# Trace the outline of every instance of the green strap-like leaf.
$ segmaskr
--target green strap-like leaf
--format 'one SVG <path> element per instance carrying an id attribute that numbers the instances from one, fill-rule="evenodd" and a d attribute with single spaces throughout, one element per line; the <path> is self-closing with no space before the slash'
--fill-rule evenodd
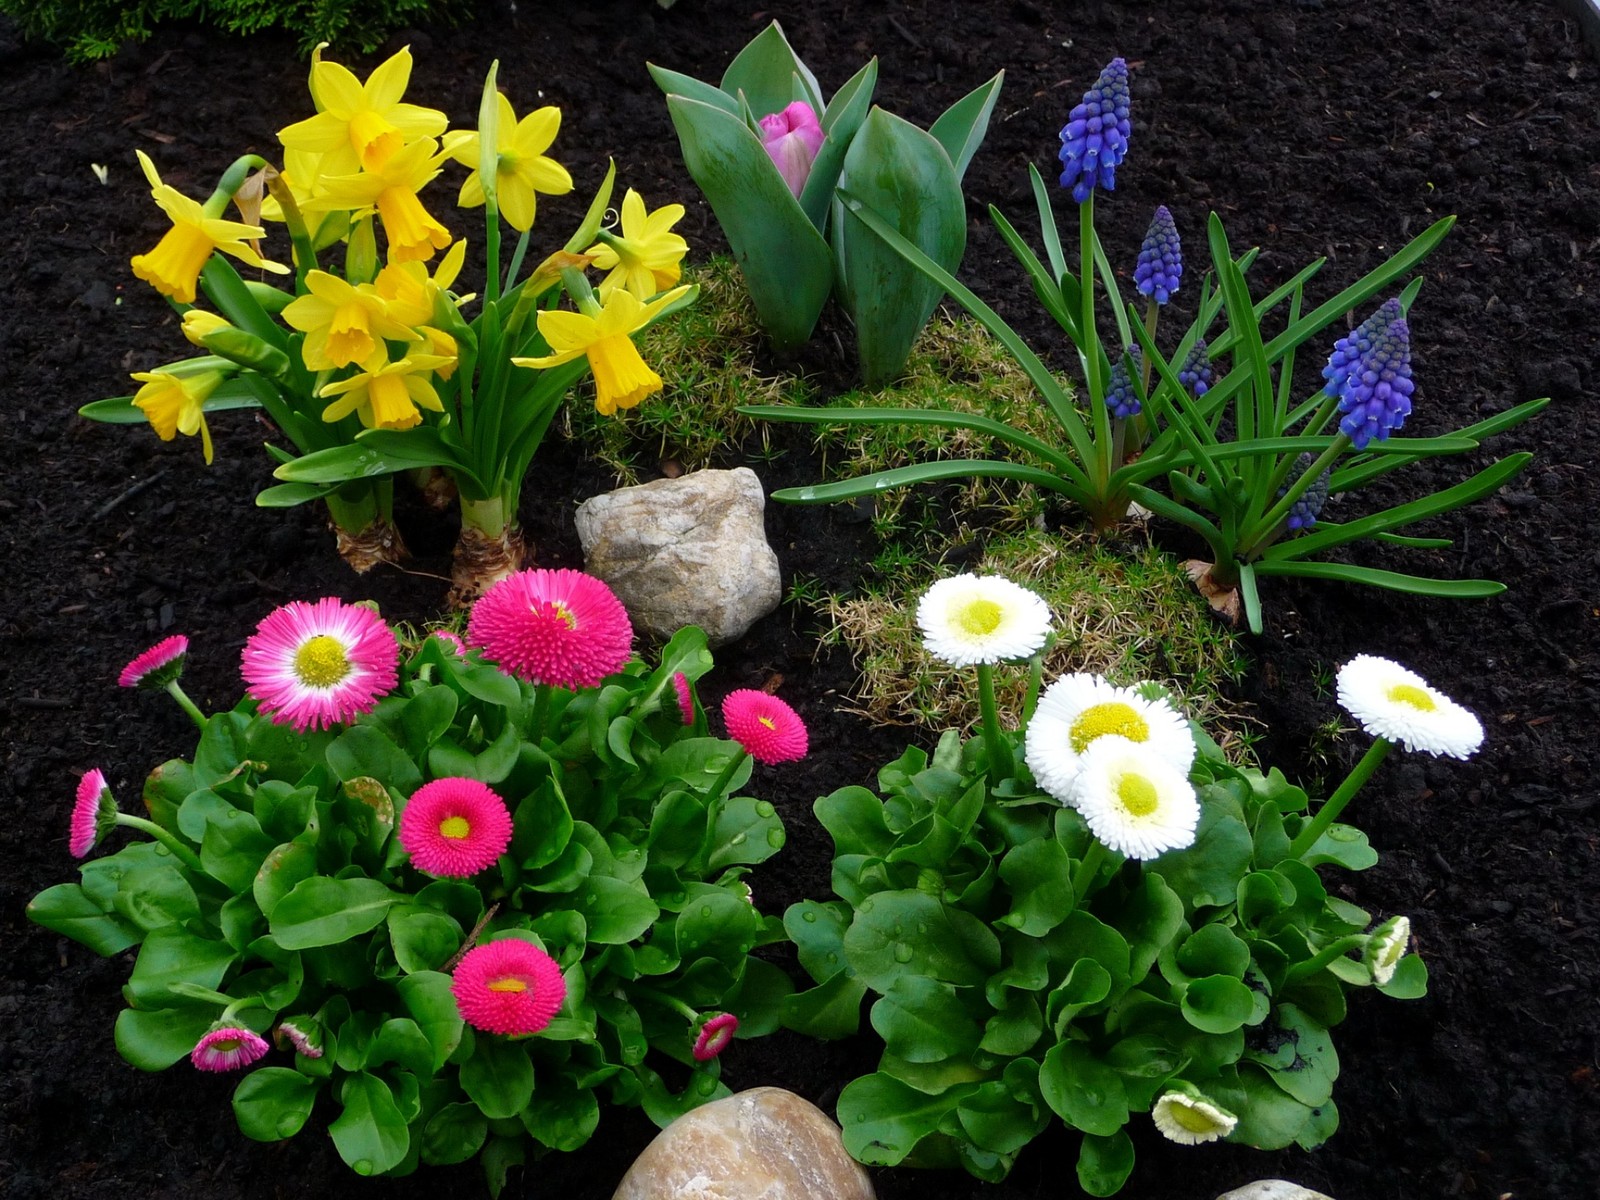
<path id="1" fill-rule="evenodd" d="M 923 463 L 875 473 L 849 480 L 774 491 L 772 498 L 781 502 L 809 504 L 851 499 L 902 486 L 964 478 L 1012 478 L 1078 499 L 1082 493 L 1060 477 L 1039 469 L 1021 464 L 994 460 L 967 460 L 963 459 Z"/>
<path id="2" fill-rule="evenodd" d="M 1310 561 L 1262 561 L 1253 564 L 1258 575 L 1291 576 L 1358 583 L 1406 593 L 1446 598 L 1485 598 L 1503 593 L 1507 589 L 1503 583 L 1489 580 L 1442 580 L 1344 564 Z"/>
<path id="3" fill-rule="evenodd" d="M 952 105 L 930 126 L 929 133 L 943 146 L 954 168 L 958 183 L 963 177 L 972 157 L 984 139 L 1004 78 L 1003 70 Z"/>

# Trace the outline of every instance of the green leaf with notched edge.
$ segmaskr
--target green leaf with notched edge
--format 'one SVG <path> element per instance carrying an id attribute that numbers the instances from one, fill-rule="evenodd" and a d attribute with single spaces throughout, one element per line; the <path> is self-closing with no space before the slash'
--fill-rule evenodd
<path id="1" fill-rule="evenodd" d="M 935 1095 L 926 1094 L 879 1072 L 858 1078 L 846 1086 L 839 1099 L 838 1112 L 846 1149 L 856 1160 L 868 1166 L 894 1166 L 906 1159 L 923 1139 L 937 1132 L 940 1126 L 966 1096 L 977 1090 L 977 1084 L 957 1084 Z"/>
<path id="2" fill-rule="evenodd" d="M 910 1063 L 931 1063 L 970 1055 L 977 1047 L 983 1033 L 955 986 L 935 980 L 916 976 L 900 976 L 871 1008 L 870 1018 L 874 1029 L 883 1037 L 887 1052 Z"/>
<path id="3" fill-rule="evenodd" d="M 867 992 L 866 984 L 846 970 L 841 970 L 815 987 L 786 997 L 783 1002 L 782 1025 L 804 1035 L 825 1039 L 835 1039 L 854 1035 L 860 1027 L 860 1006 Z"/>
<path id="4" fill-rule="evenodd" d="M 981 984 L 1000 964 L 999 942 L 987 924 L 924 893 L 911 891 L 880 892 L 861 901 L 843 941 L 847 962 L 873 990 L 883 993 L 902 975 L 923 976 L 962 986 Z"/>

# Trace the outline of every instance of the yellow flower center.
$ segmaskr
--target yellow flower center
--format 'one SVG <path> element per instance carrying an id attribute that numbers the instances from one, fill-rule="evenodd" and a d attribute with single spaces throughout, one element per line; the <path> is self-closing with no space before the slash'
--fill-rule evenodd
<path id="1" fill-rule="evenodd" d="M 239 1050 L 242 1045 L 242 1039 L 238 1038 L 219 1039 L 212 1043 L 209 1049 L 214 1052 L 228 1054 Z"/>
<path id="2" fill-rule="evenodd" d="M 1423 712 L 1433 712 L 1438 707 L 1432 697 L 1423 689 L 1409 684 L 1396 684 L 1387 689 L 1387 698 L 1393 702 L 1407 705 Z"/>
<path id="3" fill-rule="evenodd" d="M 346 366 L 353 362 L 363 362 L 372 354 L 375 344 L 370 334 L 367 310 L 360 303 L 347 303 L 336 308 L 330 323 L 326 349 L 328 357 L 336 367 Z"/>
<path id="4" fill-rule="evenodd" d="M 981 637 L 993 634 L 1000 624 L 1003 616 L 1003 608 L 993 600 L 980 598 L 972 601 L 959 609 L 954 615 L 954 623 L 962 632 L 975 637 Z"/>
<path id="5" fill-rule="evenodd" d="M 444 837 L 457 840 L 465 839 L 471 834 L 470 822 L 464 817 L 458 815 L 447 818 L 440 823 L 439 832 Z"/>
<path id="6" fill-rule="evenodd" d="M 1167 1112 L 1174 1122 L 1189 1132 L 1199 1134 L 1215 1132 L 1219 1127 L 1217 1122 L 1203 1110 L 1178 1101 L 1167 1106 Z"/>
<path id="7" fill-rule="evenodd" d="M 318 635 L 309 639 L 295 652 L 291 667 L 300 682 L 311 687 L 328 688 L 342 681 L 350 673 L 351 667 L 343 646 L 334 636 Z"/>
<path id="8" fill-rule="evenodd" d="M 771 717 L 765 716 L 761 716 L 757 718 L 758 723 L 771 732 L 776 730 L 776 723 Z"/>
<path id="9" fill-rule="evenodd" d="M 349 141 L 359 156 L 363 166 L 367 171 L 378 171 L 404 144 L 403 139 L 397 130 L 377 113 L 369 110 L 355 113 L 351 118 L 348 127 Z"/>
<path id="10" fill-rule="evenodd" d="M 1159 806 L 1158 792 L 1155 786 L 1145 777 L 1129 773 L 1122 775 L 1117 784 L 1117 794 L 1119 802 L 1128 814 L 1135 817 L 1145 817 L 1155 812 Z"/>
<path id="11" fill-rule="evenodd" d="M 515 977 L 504 977 L 490 981 L 487 985 L 488 991 L 504 993 L 521 993 L 526 991 L 528 986 L 525 980 Z"/>
<path id="12" fill-rule="evenodd" d="M 1070 726 L 1069 737 L 1073 750 L 1079 754 L 1083 754 L 1091 742 L 1104 735 L 1118 735 L 1134 742 L 1144 742 L 1149 737 L 1149 726 L 1142 716 L 1131 706 L 1121 701 L 1093 705 L 1083 710 Z"/>
<path id="13" fill-rule="evenodd" d="M 130 263 L 135 276 L 149 283 L 162 293 L 184 303 L 195 301 L 197 276 L 217 245 L 197 224 L 178 222 L 164 234 L 154 249 L 147 254 L 135 256 Z"/>

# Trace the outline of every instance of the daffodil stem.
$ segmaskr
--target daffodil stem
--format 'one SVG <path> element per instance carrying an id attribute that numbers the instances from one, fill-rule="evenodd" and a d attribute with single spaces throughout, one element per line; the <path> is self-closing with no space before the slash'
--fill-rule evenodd
<path id="1" fill-rule="evenodd" d="M 1286 974 L 1286 982 L 1300 980 L 1323 970 L 1333 961 L 1343 956 L 1350 950 L 1364 946 L 1368 940 L 1368 934 L 1345 936 L 1324 947 L 1311 958 L 1290 966 Z"/>
<path id="2" fill-rule="evenodd" d="M 184 864 L 199 873 L 206 874 L 197 855 L 180 841 L 169 831 L 146 819 L 119 812 L 114 819 L 116 824 L 140 830 L 151 836 Z"/>
<path id="3" fill-rule="evenodd" d="M 498 206 L 492 198 L 486 204 L 486 233 L 485 244 L 486 262 L 485 287 L 486 294 L 485 303 L 495 303 L 500 297 L 500 235 Z"/>
<path id="4" fill-rule="evenodd" d="M 1379 736 L 1334 793 L 1318 811 L 1315 817 L 1305 824 L 1289 845 L 1288 857 L 1292 859 L 1303 858 L 1339 816 L 1344 808 L 1388 755 L 1393 743 Z"/>
<path id="5" fill-rule="evenodd" d="M 988 762 L 988 772 L 991 784 L 996 785 L 1011 775 L 1012 756 L 1000 729 L 995 695 L 992 664 L 978 663 L 977 668 L 980 709 Z"/>
<path id="6" fill-rule="evenodd" d="M 524 260 L 529 243 L 531 230 L 526 230 L 521 233 L 510 264 L 505 275 L 504 292 L 509 293 L 513 287 Z"/>
<path id="7" fill-rule="evenodd" d="M 207 718 L 186 694 L 175 679 L 166 684 L 166 690 L 197 726 L 203 731 L 207 724 Z"/>

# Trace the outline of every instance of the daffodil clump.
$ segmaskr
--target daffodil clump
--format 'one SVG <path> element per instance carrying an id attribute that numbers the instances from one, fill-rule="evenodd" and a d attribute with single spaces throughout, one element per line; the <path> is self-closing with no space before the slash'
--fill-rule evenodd
<path id="1" fill-rule="evenodd" d="M 85 416 L 121 422 L 146 421 L 163 440 L 199 435 L 208 464 L 215 453 L 206 413 L 240 407 L 262 408 L 291 447 L 271 446 L 282 482 L 257 497 L 267 507 L 326 500 L 347 557 L 360 569 L 404 551 L 390 524 L 394 478 L 404 472 L 444 472 L 460 495 L 464 536 L 457 552 L 457 599 L 466 599 L 520 566 L 523 545 L 515 522 L 521 482 L 556 409 L 585 369 L 593 373 L 596 409 L 607 415 L 635 406 L 664 385 L 633 344 L 639 330 L 694 299 L 694 288 L 677 285 L 687 244 L 673 229 L 685 214 L 681 204 L 651 210 L 637 191 L 627 189 L 613 227 L 605 225 L 615 177 L 609 170 L 577 230 L 531 270 L 523 270 L 541 196 L 565 196 L 576 187 L 570 172 L 549 153 L 561 129 L 562 111 L 549 105 L 520 116 L 489 71 L 476 129 L 451 129 L 445 112 L 406 101 L 413 58 L 403 49 L 363 78 L 324 57 L 318 47 L 308 77 L 314 113 L 280 129 L 281 160 L 247 155 L 235 161 L 203 204 L 162 182 L 150 157 L 137 152 L 154 199 L 171 224 L 150 251 L 132 257 L 132 272 L 166 297 L 182 318 L 182 333 L 202 354 L 136 374 L 137 394 L 86 406 Z M 484 209 L 486 272 L 476 293 L 459 287 L 467 248 L 432 185 L 444 174 L 465 169 L 454 194 L 458 209 Z M 242 277 L 234 263 L 292 281 L 292 289 Z M 519 236 L 508 266 L 501 263 L 501 220 Z M 268 256 L 268 227 L 283 229 L 289 253 Z"/>

